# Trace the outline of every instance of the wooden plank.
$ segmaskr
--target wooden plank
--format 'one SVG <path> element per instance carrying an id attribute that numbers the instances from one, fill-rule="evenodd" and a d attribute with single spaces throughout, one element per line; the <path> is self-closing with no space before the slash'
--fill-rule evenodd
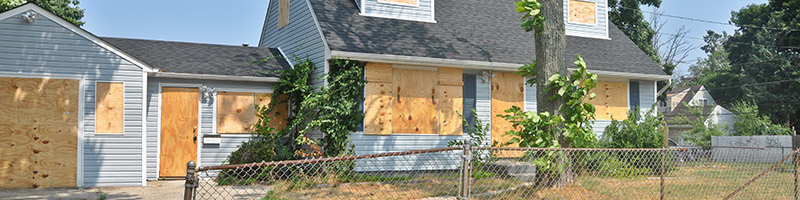
<path id="1" fill-rule="evenodd" d="M 124 84 L 118 82 L 114 83 L 104 82 L 97 82 L 96 91 L 96 133 L 100 134 L 105 133 L 110 133 L 123 134 L 123 129 L 124 91 Z"/>
<path id="2" fill-rule="evenodd" d="M 254 122 L 255 111 L 254 106 L 254 93 L 250 92 L 219 92 L 217 95 L 217 133 L 221 134 L 232 133 L 251 133 Z"/>
<path id="3" fill-rule="evenodd" d="M 596 7 L 594 2 L 591 2 L 579 0 L 570 0 L 568 5 L 569 9 L 569 22 L 589 24 L 596 24 Z"/>
<path id="4" fill-rule="evenodd" d="M 77 182 L 78 108 L 78 102 L 80 86 L 78 80 L 22 78 L 0 78 L 0 96 L 2 100 L 0 112 L 2 119 L 0 123 L 0 188 L 75 187 Z"/>
<path id="5" fill-rule="evenodd" d="M 277 105 L 277 108 L 273 109 L 272 118 L 269 123 L 269 126 L 276 129 L 276 131 L 280 131 L 288 125 L 288 105 L 284 103 Z M 272 100 L 272 94 L 264 93 L 255 93 L 255 101 L 257 106 L 262 107 L 268 107 Z M 260 114 L 257 110 L 254 121 L 254 122 L 258 123 L 258 121 Z M 286 100 L 288 97 L 284 95 L 279 97 L 279 100 Z"/>
<path id="6" fill-rule="evenodd" d="M 462 86 L 443 86 L 439 85 L 439 109 L 438 111 L 440 135 L 463 135 L 463 123 L 457 112 L 463 114 L 463 90 Z"/>
<path id="7" fill-rule="evenodd" d="M 393 84 L 395 99 L 393 99 L 392 112 L 392 133 L 401 133 L 438 134 L 437 106 L 438 102 L 438 94 L 437 89 L 438 75 L 436 71 L 405 69 L 393 69 Z"/>
<path id="8" fill-rule="evenodd" d="M 438 69 L 439 73 L 439 85 L 459 86 L 463 86 L 463 69 L 457 68 L 447 68 L 441 67 Z"/>
<path id="9" fill-rule="evenodd" d="M 491 114 L 492 118 L 491 129 L 491 134 L 492 142 L 498 142 L 502 144 L 509 141 L 512 137 L 505 134 L 507 131 L 514 130 L 512 123 L 501 117 L 496 116 L 508 114 L 503 112 L 513 106 L 524 108 L 524 78 L 519 75 L 512 73 L 494 72 L 494 77 L 492 78 L 491 91 L 492 100 L 491 103 Z M 522 155 L 522 152 L 500 152 L 495 156 L 504 157 L 517 157 Z M 508 147 L 519 147 L 519 144 L 513 144 Z"/>
<path id="10" fill-rule="evenodd" d="M 392 64 L 378 63 L 367 63 L 365 67 L 365 75 L 368 82 L 373 82 L 390 83 L 393 81 Z"/>
<path id="11" fill-rule="evenodd" d="M 199 104 L 199 92 L 197 88 L 174 88 L 164 87 L 162 90 L 161 130 L 160 155 L 160 168 L 159 172 L 161 177 L 182 177 L 186 175 L 186 163 L 191 160 L 197 160 L 197 136 Z"/>
<path id="12" fill-rule="evenodd" d="M 368 82 L 365 87 L 365 99 L 364 110 L 365 108 L 364 134 L 369 135 L 390 135 L 392 131 L 392 101 L 394 97 L 392 88 L 392 83 L 388 83 Z"/>
<path id="13" fill-rule="evenodd" d="M 278 29 L 280 29 L 289 24 L 289 16 L 290 0 L 279 0 L 279 14 L 278 25 Z"/>
<path id="14" fill-rule="evenodd" d="M 627 82 L 598 81 L 598 86 L 590 92 L 595 92 L 596 98 L 589 101 L 588 96 L 584 101 L 592 104 L 596 107 L 595 118 L 598 120 L 613 120 L 611 119 L 622 120 L 627 119 L 628 103 L 628 87 Z"/>

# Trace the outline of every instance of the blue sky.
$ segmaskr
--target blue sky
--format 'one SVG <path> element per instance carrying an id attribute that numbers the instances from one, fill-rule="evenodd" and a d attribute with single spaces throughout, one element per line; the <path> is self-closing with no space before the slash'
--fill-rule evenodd
<path id="1" fill-rule="evenodd" d="M 257 45 L 267 7 L 268 0 L 239 0 L 233 1 L 191 0 L 82 0 L 79 6 L 85 9 L 84 28 L 97 35 L 103 36 L 193 42 L 236 45 L 246 43 Z M 739 9 L 749 4 L 767 2 L 767 0 L 663 0 L 660 10 L 668 14 L 724 22 L 729 21 L 731 11 Z M 731 26 L 720 25 L 663 17 L 667 24 L 663 31 L 669 33 L 674 33 L 677 28 L 684 24 L 690 31 L 689 36 L 701 38 L 708 29 L 732 33 L 735 27 Z M 692 60 L 705 55 L 699 48 L 704 42 L 696 39 L 686 39 L 694 46 L 699 47 L 692 51 L 687 60 Z M 686 74 L 687 64 L 681 64 L 675 74 Z M 648 12 L 652 8 L 643 8 Z"/>

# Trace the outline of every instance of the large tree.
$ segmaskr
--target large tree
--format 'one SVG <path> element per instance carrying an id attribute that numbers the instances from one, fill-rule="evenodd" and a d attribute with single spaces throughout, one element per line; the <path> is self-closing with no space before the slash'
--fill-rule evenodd
<path id="1" fill-rule="evenodd" d="M 21 5 L 29 2 L 34 3 L 43 8 L 47 10 L 77 26 L 82 26 L 85 22 L 80 20 L 84 17 L 84 9 L 78 8 L 79 0 L 0 0 L 0 12 L 6 11 L 14 8 Z"/>
<path id="2" fill-rule="evenodd" d="M 645 19 L 640 8 L 641 5 L 659 7 L 661 3 L 661 0 L 608 0 L 609 14 L 609 20 L 612 22 L 636 44 L 644 53 L 651 57 L 654 62 L 659 62 L 657 50 L 653 45 L 653 41 L 656 33 Z M 667 73 L 671 75 L 671 71 Z"/>

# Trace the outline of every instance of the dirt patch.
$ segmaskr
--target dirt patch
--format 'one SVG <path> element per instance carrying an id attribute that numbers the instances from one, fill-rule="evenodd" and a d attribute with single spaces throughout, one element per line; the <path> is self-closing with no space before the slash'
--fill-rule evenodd
<path id="1" fill-rule="evenodd" d="M 0 189 L 0 199 L 75 199 L 79 200 L 84 199 L 91 199 L 91 200 L 104 198 L 109 199 L 183 199 L 184 181 L 157 181 L 155 182 L 148 182 L 146 187 L 135 186 L 129 187 L 111 187 L 89 188 L 53 188 L 31 189 Z"/>

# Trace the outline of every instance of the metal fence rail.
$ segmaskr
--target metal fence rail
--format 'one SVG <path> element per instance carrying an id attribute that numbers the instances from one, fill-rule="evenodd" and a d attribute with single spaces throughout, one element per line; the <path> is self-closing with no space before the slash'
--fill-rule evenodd
<path id="1" fill-rule="evenodd" d="M 730 199 L 792 199 L 797 197 L 797 150 L 777 157 L 773 154 L 761 154 L 756 151 L 741 151 L 729 148 L 693 149 L 558 149 L 479 147 L 456 147 L 330 158 L 201 167 L 187 175 L 187 197 L 198 199 Z"/>

